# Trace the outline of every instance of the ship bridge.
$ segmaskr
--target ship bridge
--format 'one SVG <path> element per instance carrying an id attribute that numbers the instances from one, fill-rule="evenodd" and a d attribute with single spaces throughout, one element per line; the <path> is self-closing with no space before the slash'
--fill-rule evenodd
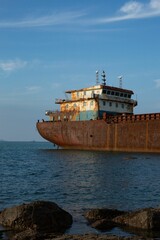
<path id="1" fill-rule="evenodd" d="M 114 115 L 129 114 L 133 114 L 133 108 L 137 105 L 137 101 L 133 100 L 131 96 L 135 93 L 132 90 L 124 89 L 122 87 L 113 87 L 106 84 L 106 78 L 105 73 L 103 70 L 102 79 L 103 84 L 97 84 L 93 86 L 87 88 L 83 88 L 78 90 L 69 90 L 65 93 L 70 95 L 69 99 L 56 99 L 55 103 L 60 105 L 60 111 L 56 112 L 51 111 L 47 111 L 46 115 L 50 116 L 50 120 L 67 120 L 74 121 L 85 120 L 83 121 L 89 120 L 93 120 L 101 118 L 105 115 L 111 115 L 116 116 Z"/>

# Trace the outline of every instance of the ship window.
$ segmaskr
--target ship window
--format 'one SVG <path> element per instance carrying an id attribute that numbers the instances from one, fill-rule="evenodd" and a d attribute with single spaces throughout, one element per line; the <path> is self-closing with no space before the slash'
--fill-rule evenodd
<path id="1" fill-rule="evenodd" d="M 106 90 L 104 88 L 102 92 L 104 94 L 106 94 Z"/>
<path id="2" fill-rule="evenodd" d="M 90 106 L 93 106 L 93 101 L 91 101 L 90 104 Z"/>
<path id="3" fill-rule="evenodd" d="M 131 98 L 131 94 L 128 94 L 128 98 Z"/>
<path id="4" fill-rule="evenodd" d="M 111 95 L 114 95 L 114 91 L 113 92 L 112 90 Z"/>
<path id="5" fill-rule="evenodd" d="M 103 100 L 103 106 L 107 105 L 106 104 L 105 100 L 104 102 Z"/>
<path id="6" fill-rule="evenodd" d="M 127 97 L 127 94 L 125 92 L 124 97 Z"/>
<path id="7" fill-rule="evenodd" d="M 92 99 L 94 96 L 94 90 L 92 90 L 91 95 Z"/>
<path id="8" fill-rule="evenodd" d="M 84 91 L 84 95 L 86 95 L 86 91 Z"/>
<path id="9" fill-rule="evenodd" d="M 120 96 L 123 97 L 123 93 L 120 93 Z"/>
<path id="10" fill-rule="evenodd" d="M 112 106 L 112 102 L 109 102 L 109 106 L 111 107 Z"/>
<path id="11" fill-rule="evenodd" d="M 66 106 L 66 110 L 68 107 L 68 103 Z"/>
<path id="12" fill-rule="evenodd" d="M 107 91 L 107 94 L 110 95 L 110 91 Z"/>
<path id="13" fill-rule="evenodd" d="M 122 104 L 122 108 L 124 108 L 124 104 Z"/>
<path id="14" fill-rule="evenodd" d="M 60 120 L 60 116 L 58 116 L 58 120 Z"/>
<path id="15" fill-rule="evenodd" d="M 77 92 L 77 97 L 79 97 L 79 92 Z"/>
<path id="16" fill-rule="evenodd" d="M 76 103 L 74 103 L 74 107 L 77 107 Z"/>
<path id="17" fill-rule="evenodd" d="M 119 96 L 119 92 L 115 92 L 117 93 L 114 95 Z"/>
<path id="18" fill-rule="evenodd" d="M 86 106 L 86 102 L 83 102 L 83 106 Z"/>
<path id="19" fill-rule="evenodd" d="M 116 109 L 118 107 L 118 103 L 116 103 Z"/>

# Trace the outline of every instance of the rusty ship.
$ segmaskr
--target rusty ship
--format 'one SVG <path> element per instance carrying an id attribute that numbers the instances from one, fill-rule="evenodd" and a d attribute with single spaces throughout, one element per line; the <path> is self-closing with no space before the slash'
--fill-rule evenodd
<path id="1" fill-rule="evenodd" d="M 96 73 L 96 83 L 94 86 L 77 90 L 70 90 L 66 91 L 66 99 L 56 99 L 55 103 L 60 105 L 60 110 L 55 111 L 49 110 L 44 113 L 50 118 L 47 120 L 38 121 L 36 125 L 39 133 L 43 138 L 62 148 L 69 149 L 95 150 L 116 151 L 141 152 L 160 152 L 160 113 L 134 114 L 134 109 L 137 105 L 137 101 L 132 98 L 134 91 L 122 88 L 122 77 L 119 77 L 120 82 L 119 87 L 114 87 L 106 84 L 106 75 L 104 71 L 102 73 L 102 82 L 100 85 L 98 71 Z"/>

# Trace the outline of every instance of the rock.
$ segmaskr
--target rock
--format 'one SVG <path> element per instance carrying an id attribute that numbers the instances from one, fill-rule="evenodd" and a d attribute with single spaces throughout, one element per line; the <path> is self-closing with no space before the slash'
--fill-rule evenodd
<path id="1" fill-rule="evenodd" d="M 91 225 L 92 227 L 98 229 L 96 230 L 107 231 L 111 230 L 116 226 L 115 223 L 109 220 L 105 219 L 100 219 L 102 220 L 98 220 L 92 223 Z"/>
<path id="2" fill-rule="evenodd" d="M 22 231 L 26 230 L 30 230 L 42 232 L 59 232 L 63 233 L 66 229 L 70 227 L 72 223 L 72 216 L 67 212 L 62 209 L 56 204 L 52 202 L 42 201 L 36 201 L 28 204 L 24 204 L 6 209 L 1 212 L 0 213 L 0 224 L 6 227 L 8 227 L 14 230 Z"/>
<path id="3" fill-rule="evenodd" d="M 133 236 L 126 237 L 111 235 L 104 235 L 92 234 L 74 235 L 55 235 L 51 234 L 45 235 L 47 234 L 41 235 L 43 234 L 35 236 L 37 235 L 27 237 L 27 234 L 25 239 L 23 236 L 17 235 L 17 238 L 13 238 L 12 240 L 153 240 L 153 238 L 148 238 Z"/>
<path id="4" fill-rule="evenodd" d="M 160 236 L 160 208 L 146 208 L 140 210 L 129 212 L 120 211 L 115 209 L 95 209 L 88 211 L 85 215 L 85 216 L 93 228 L 95 228 L 102 231 L 106 231 L 110 230 L 115 227 L 119 227 L 123 230 L 127 232 L 137 234 L 135 235 L 140 235 L 145 237 Z"/>
<path id="5" fill-rule="evenodd" d="M 131 227 L 143 229 L 148 230 L 157 230 L 157 232 L 160 228 L 160 208 L 147 208 L 145 209 L 139 210 L 134 212 L 130 212 L 124 215 L 119 216 L 113 219 L 113 221 L 117 224 L 123 225 Z"/>
<path id="6" fill-rule="evenodd" d="M 105 208 L 101 209 L 94 209 L 87 211 L 84 215 L 89 222 L 96 222 L 94 221 L 104 219 L 111 220 L 116 217 L 120 215 L 122 215 L 126 213 L 125 211 L 121 211 L 116 209 L 112 209 Z"/>
<path id="7" fill-rule="evenodd" d="M 84 215 L 94 229 L 95 228 L 101 230 L 109 230 L 115 227 L 115 223 L 111 220 L 120 215 L 126 214 L 125 213 L 127 212 L 116 210 L 118 209 L 107 209 L 103 208 L 105 209 L 93 209 L 85 213 L 85 215 Z"/>

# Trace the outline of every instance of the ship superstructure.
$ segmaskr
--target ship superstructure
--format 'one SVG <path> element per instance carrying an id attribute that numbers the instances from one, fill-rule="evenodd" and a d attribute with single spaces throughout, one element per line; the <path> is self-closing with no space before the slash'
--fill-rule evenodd
<path id="1" fill-rule="evenodd" d="M 117 87 L 113 87 L 106 85 L 106 76 L 103 70 L 102 79 L 102 84 L 93 86 L 92 87 L 84 88 L 77 90 L 69 90 L 65 93 L 71 95 L 66 99 L 56 99 L 56 103 L 60 105 L 60 111 L 46 111 L 46 113 L 49 117 L 50 121 L 83 121 L 101 119 L 107 116 L 113 116 L 121 114 L 133 114 L 133 108 L 137 105 L 137 101 L 132 99 L 133 91 Z"/>

